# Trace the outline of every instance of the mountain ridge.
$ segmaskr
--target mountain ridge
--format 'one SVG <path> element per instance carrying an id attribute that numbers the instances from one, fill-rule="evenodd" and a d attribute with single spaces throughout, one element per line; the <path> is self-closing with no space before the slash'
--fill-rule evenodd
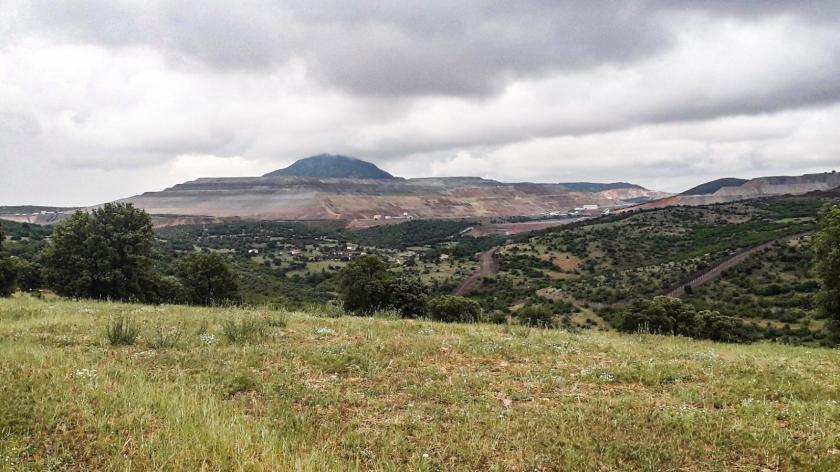
<path id="1" fill-rule="evenodd" d="M 736 178 L 732 177 L 727 177 L 714 180 L 701 184 L 683 192 L 679 195 L 697 195 L 712 194 L 724 187 L 737 187 L 747 183 L 749 179 Z"/>
<path id="2" fill-rule="evenodd" d="M 648 190 L 640 185 L 624 182 L 600 183 L 594 182 L 561 182 L 558 184 L 571 191 L 596 193 L 611 190 L 635 189 L 640 190 Z"/>
<path id="3" fill-rule="evenodd" d="M 354 157 L 336 154 L 320 154 L 298 160 L 289 166 L 263 175 L 263 177 L 294 177 L 329 178 L 380 179 L 384 180 L 397 179 L 392 175 L 374 164 Z"/>

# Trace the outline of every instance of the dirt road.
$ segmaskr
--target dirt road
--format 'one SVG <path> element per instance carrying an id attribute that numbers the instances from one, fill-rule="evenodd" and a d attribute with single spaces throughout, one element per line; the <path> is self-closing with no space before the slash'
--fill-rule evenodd
<path id="1" fill-rule="evenodd" d="M 689 285 L 694 288 L 704 285 L 717 279 L 727 270 L 739 264 L 750 257 L 770 247 L 776 243 L 784 243 L 807 236 L 814 233 L 803 233 L 801 234 L 793 235 L 747 248 L 741 249 L 730 256 L 715 263 L 691 275 L 687 282 L 683 282 L 662 293 L 662 295 L 678 298 L 685 298 L 685 286 Z"/>
<path id="2" fill-rule="evenodd" d="M 484 252 L 479 255 L 479 262 L 480 266 L 479 270 L 462 282 L 452 293 L 454 295 L 463 296 L 475 290 L 481 283 L 481 278 L 494 275 L 499 272 L 499 262 L 495 255 L 500 248 L 497 247 Z"/>

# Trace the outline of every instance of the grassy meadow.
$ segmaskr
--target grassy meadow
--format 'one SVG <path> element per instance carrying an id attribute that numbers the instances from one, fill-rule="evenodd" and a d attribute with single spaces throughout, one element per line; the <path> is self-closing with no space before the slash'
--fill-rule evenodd
<path id="1" fill-rule="evenodd" d="M 840 351 L 769 344 L 730 345 L 679 338 L 592 331 L 575 332 L 492 325 L 454 325 L 380 317 L 359 318 L 320 312 L 283 312 L 255 309 L 217 309 L 45 300 L 20 296 L 0 302 L 0 470 L 288 470 L 431 471 L 448 470 L 533 471 L 576 470 L 840 470 Z M 120 332 L 113 332 L 117 320 L 125 322 Z"/>

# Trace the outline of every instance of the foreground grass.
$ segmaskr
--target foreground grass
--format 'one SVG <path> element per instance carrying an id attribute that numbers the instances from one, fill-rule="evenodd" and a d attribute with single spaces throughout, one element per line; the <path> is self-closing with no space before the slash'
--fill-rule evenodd
<path id="1" fill-rule="evenodd" d="M 159 307 L 14 298 L 0 302 L 0 469 L 151 470 L 839 470 L 840 462 L 840 351 L 770 345 L 736 346 L 674 338 L 592 332 L 576 333 L 483 325 L 460 325 L 364 318 L 321 318 L 314 314 L 243 310 Z M 111 347 L 104 335 L 110 320 L 122 316 L 139 328 L 141 337 L 131 346 Z M 263 325 L 233 343 L 224 334 L 255 323 Z"/>

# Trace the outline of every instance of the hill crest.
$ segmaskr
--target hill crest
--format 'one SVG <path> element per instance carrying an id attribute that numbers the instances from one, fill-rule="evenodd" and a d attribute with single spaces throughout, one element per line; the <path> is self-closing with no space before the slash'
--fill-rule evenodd
<path id="1" fill-rule="evenodd" d="M 277 170 L 264 175 L 264 177 L 282 177 L 286 176 L 316 178 L 378 179 L 395 179 L 394 176 L 369 162 L 349 156 L 328 154 L 322 154 L 298 160 L 286 168 Z"/>

